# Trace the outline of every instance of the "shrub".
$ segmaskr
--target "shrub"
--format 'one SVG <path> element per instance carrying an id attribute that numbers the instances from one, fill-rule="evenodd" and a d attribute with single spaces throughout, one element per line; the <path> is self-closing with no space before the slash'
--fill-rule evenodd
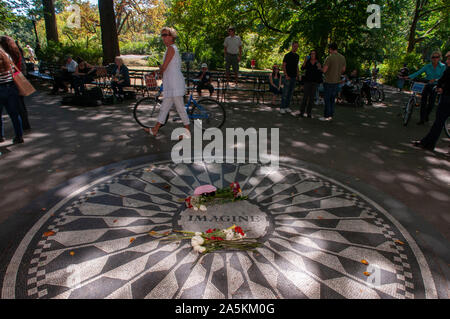
<path id="1" fill-rule="evenodd" d="M 86 48 L 84 44 L 70 44 L 56 43 L 51 41 L 44 47 L 42 47 L 40 51 L 36 53 L 39 60 L 52 63 L 63 63 L 65 55 L 70 55 L 74 58 L 79 57 L 91 64 L 100 64 L 102 60 L 103 55 L 101 46 L 97 45 L 92 45 Z"/>

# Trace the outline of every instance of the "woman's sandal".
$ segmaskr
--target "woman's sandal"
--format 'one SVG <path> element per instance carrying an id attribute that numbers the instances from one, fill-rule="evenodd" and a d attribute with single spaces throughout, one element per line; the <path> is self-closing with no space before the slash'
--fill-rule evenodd
<path id="1" fill-rule="evenodd" d="M 150 128 L 144 128 L 144 131 L 148 134 L 152 136 L 157 136 L 152 132 L 154 131 Z"/>

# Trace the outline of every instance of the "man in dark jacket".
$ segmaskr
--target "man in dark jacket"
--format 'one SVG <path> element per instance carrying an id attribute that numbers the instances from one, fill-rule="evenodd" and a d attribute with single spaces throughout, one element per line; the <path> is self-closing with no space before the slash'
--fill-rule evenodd
<path id="1" fill-rule="evenodd" d="M 436 113 L 436 118 L 429 132 L 422 140 L 418 141 L 412 141 L 413 145 L 419 147 L 429 150 L 434 150 L 436 144 L 438 140 L 447 119 L 450 115 L 450 51 L 448 51 L 445 57 L 447 67 L 442 76 L 438 81 L 437 88 L 437 92 L 441 95 L 439 104 Z"/>

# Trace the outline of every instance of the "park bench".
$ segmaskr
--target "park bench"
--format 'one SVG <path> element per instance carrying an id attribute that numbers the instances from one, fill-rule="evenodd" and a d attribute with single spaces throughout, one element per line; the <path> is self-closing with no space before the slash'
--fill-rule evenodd
<path id="1" fill-rule="evenodd" d="M 214 88 L 214 96 L 220 101 L 226 102 L 229 99 L 231 94 L 239 95 L 243 98 L 248 98 L 249 92 L 253 103 L 259 104 L 260 102 L 264 103 L 264 97 L 265 93 L 269 92 L 269 82 L 267 73 L 255 72 L 242 72 L 239 74 L 237 87 L 227 84 L 225 72 L 221 71 L 210 71 L 211 75 L 211 81 Z M 124 88 L 124 92 L 129 92 L 135 95 L 145 96 L 157 91 L 160 80 L 156 78 L 156 73 L 148 70 L 129 68 L 130 81 L 130 85 Z M 93 81 L 86 86 L 96 86 L 100 88 L 105 95 L 112 95 L 111 81 L 112 77 L 111 70 L 111 65 L 97 67 L 96 75 Z M 60 70 L 60 66 L 54 63 L 41 62 L 37 71 L 29 72 L 29 76 L 45 81 L 52 81 L 56 73 Z M 189 92 L 194 89 L 193 81 L 197 76 L 199 71 L 190 71 L 188 75 L 186 71 L 183 72 L 184 77 L 190 80 L 186 90 Z M 230 75 L 230 82 L 235 82 L 232 72 Z"/>

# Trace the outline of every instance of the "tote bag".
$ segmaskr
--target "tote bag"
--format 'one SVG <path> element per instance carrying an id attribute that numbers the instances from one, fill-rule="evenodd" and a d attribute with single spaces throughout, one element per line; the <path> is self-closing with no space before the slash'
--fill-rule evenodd
<path id="1" fill-rule="evenodd" d="M 13 79 L 16 86 L 18 90 L 20 96 L 28 96 L 35 92 L 36 91 L 34 87 L 31 84 L 19 70 L 12 61 L 11 59 L 10 61 L 11 68 L 11 72 L 13 75 Z M 9 57 L 4 50 L 2 50 L 2 54 Z M 17 72 L 13 72 L 13 66 L 16 71 Z"/>
<path id="2" fill-rule="evenodd" d="M 18 67 L 15 67 L 15 70 L 17 70 L 13 75 L 13 79 L 16 86 L 18 90 L 20 96 L 28 96 L 32 94 L 36 91 L 34 87 L 32 85 L 26 78 L 23 74 L 22 72 L 18 71 Z M 11 64 L 15 66 L 13 63 Z"/>

